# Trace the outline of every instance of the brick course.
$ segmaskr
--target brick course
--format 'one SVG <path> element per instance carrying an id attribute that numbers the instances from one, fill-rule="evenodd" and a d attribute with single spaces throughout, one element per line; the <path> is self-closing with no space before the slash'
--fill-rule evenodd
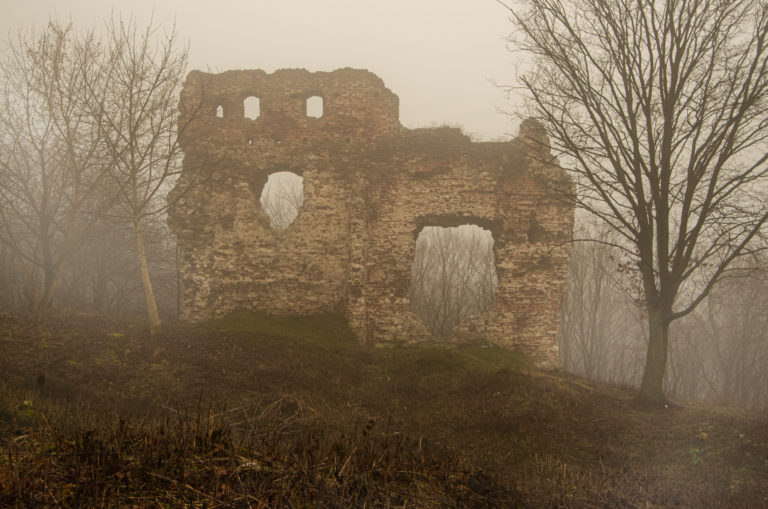
<path id="1" fill-rule="evenodd" d="M 412 311 L 407 295 L 416 239 L 422 227 L 475 224 L 492 231 L 499 283 L 493 308 L 458 325 L 452 341 L 477 341 L 521 349 L 542 366 L 559 366 L 556 341 L 559 307 L 564 294 L 574 208 L 559 197 L 573 185 L 549 154 L 548 138 L 536 121 L 523 121 L 518 137 L 507 142 L 475 143 L 455 128 L 406 129 L 399 124 L 398 99 L 374 73 L 352 69 L 313 73 L 292 68 L 270 74 L 256 70 L 211 74 L 194 71 L 187 77 L 180 103 L 180 122 L 190 122 L 183 138 L 184 170 L 169 198 L 169 221 L 180 247 L 181 315 L 184 320 L 204 320 L 242 308 L 278 314 L 344 313 L 361 341 L 373 344 L 429 340 L 428 332 Z M 304 202 L 294 223 L 285 231 L 274 231 L 258 200 L 269 173 L 291 170 L 304 178 Z M 250 96 L 260 97 L 261 114 L 255 121 L 243 117 L 243 100 Z M 307 97 L 322 96 L 325 109 L 321 118 L 307 117 L 305 107 Z M 224 118 L 216 118 L 216 107 L 223 106 Z"/>

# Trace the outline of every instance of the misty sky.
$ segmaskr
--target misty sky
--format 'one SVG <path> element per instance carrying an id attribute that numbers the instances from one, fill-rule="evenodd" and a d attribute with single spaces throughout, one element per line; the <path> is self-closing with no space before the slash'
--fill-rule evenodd
<path id="1" fill-rule="evenodd" d="M 458 125 L 480 139 L 495 139 L 517 131 L 514 122 L 497 110 L 512 109 L 504 91 L 492 83 L 513 84 L 515 75 L 514 56 L 507 51 L 505 37 L 512 31 L 506 10 L 495 0 L 186 0 L 138 0 L 124 1 L 86 0 L 0 0 L 0 29 L 4 39 L 19 28 L 43 27 L 50 16 L 61 22 L 72 21 L 83 28 L 101 23 L 112 12 L 133 15 L 144 25 L 154 13 L 155 21 L 171 24 L 175 21 L 182 38 L 190 43 L 190 68 L 218 72 L 230 69 L 260 68 L 271 72 L 280 68 L 305 68 L 312 71 L 327 71 L 342 67 L 366 68 L 380 76 L 389 88 L 399 96 L 401 123 L 410 128 L 444 124 Z"/>

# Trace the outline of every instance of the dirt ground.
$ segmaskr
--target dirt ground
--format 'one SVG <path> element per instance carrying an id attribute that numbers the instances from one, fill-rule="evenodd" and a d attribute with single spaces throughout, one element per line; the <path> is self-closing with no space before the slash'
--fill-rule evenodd
<path id="1" fill-rule="evenodd" d="M 652 409 L 638 404 L 632 390 L 596 384 L 561 372 L 538 372 L 519 354 L 484 345 L 460 347 L 429 345 L 380 349 L 358 345 L 342 319 L 333 315 L 298 318 L 240 314 L 205 324 L 168 324 L 152 339 L 140 323 L 112 317 L 71 314 L 45 318 L 0 314 L 0 505 L 24 507 L 34 505 L 159 507 L 179 505 L 217 507 L 338 507 L 346 505 L 397 507 L 768 507 L 768 418 L 737 409 L 687 404 Z"/>

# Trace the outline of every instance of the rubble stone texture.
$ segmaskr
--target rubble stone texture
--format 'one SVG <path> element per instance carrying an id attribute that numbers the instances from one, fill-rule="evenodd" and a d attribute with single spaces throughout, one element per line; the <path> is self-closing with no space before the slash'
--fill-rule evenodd
<path id="1" fill-rule="evenodd" d="M 180 252 L 181 318 L 197 322 L 241 309 L 285 315 L 343 312 L 360 340 L 369 344 L 408 343 L 431 339 L 427 331 L 411 310 L 408 291 L 416 238 L 423 227 L 475 224 L 492 231 L 499 283 L 493 308 L 458 325 L 452 342 L 479 342 L 524 350 L 539 366 L 558 366 L 557 341 L 559 307 L 564 295 L 574 211 L 561 195 L 573 185 L 551 157 L 547 136 L 537 121 L 523 121 L 518 137 L 508 142 L 476 143 L 454 128 L 405 129 L 398 120 L 399 100 L 377 76 L 365 70 L 344 68 L 329 73 L 290 69 L 268 74 L 261 70 L 231 71 L 215 74 L 192 71 L 186 80 L 179 107 L 181 125 L 188 124 L 181 141 L 185 155 L 182 175 L 169 196 L 169 222 L 178 239 Z M 284 231 L 273 230 L 259 199 L 269 174 L 288 170 L 304 177 L 304 202 L 295 221 Z M 244 100 L 253 95 L 261 100 L 258 119 L 244 118 Z M 318 119 L 307 115 L 306 104 L 309 97 L 322 97 L 324 113 Z"/>

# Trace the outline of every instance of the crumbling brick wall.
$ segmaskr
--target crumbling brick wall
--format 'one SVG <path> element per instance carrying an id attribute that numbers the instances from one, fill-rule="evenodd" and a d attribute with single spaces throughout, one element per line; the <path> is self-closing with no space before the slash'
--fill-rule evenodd
<path id="1" fill-rule="evenodd" d="M 517 139 L 498 143 L 474 143 L 455 128 L 403 129 L 398 120 L 398 98 L 373 74 L 365 70 L 341 69 L 330 73 L 283 69 L 272 74 L 257 70 L 211 74 L 194 71 L 187 77 L 180 103 L 180 122 L 187 125 L 181 142 L 185 153 L 183 173 L 169 197 L 169 221 L 180 247 L 181 317 L 190 321 L 210 318 L 243 308 L 279 314 L 307 314 L 332 311 L 344 312 L 361 340 L 372 344 L 426 340 L 430 335 L 411 310 L 408 290 L 416 240 L 422 227 L 475 224 L 492 231 L 499 282 L 493 308 L 460 324 L 454 333 L 455 341 L 480 341 L 521 349 L 542 366 L 557 366 L 558 309 L 564 294 L 574 210 L 559 195 L 572 187 L 567 177 L 549 157 L 548 139 L 536 121 L 524 121 Z M 304 177 L 304 202 L 295 221 L 286 231 L 274 231 L 258 199 L 270 173 L 288 170 Z M 254 120 L 244 117 L 243 100 L 251 95 L 260 98 L 260 116 Z M 321 96 L 324 110 L 320 119 L 306 115 L 306 98 Z"/>

